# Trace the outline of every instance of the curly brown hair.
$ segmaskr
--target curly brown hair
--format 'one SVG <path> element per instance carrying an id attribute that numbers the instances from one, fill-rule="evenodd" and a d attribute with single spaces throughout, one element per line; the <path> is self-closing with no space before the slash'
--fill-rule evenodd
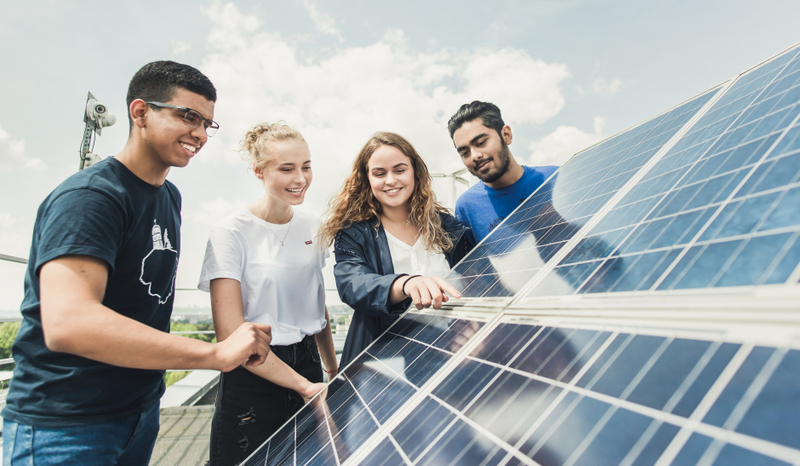
<path id="1" fill-rule="evenodd" d="M 442 227 L 439 213 L 448 213 L 448 210 L 439 203 L 432 188 L 432 179 L 425 163 L 409 141 L 396 133 L 386 132 L 378 132 L 373 134 L 360 151 L 353 164 L 351 173 L 345 181 L 341 192 L 330 201 L 319 236 L 322 244 L 330 246 L 333 242 L 337 233 L 355 223 L 372 219 L 377 233 L 380 223 L 380 215 L 383 207 L 373 194 L 368 177 L 367 166 L 372 154 L 381 146 L 391 146 L 397 148 L 410 159 L 414 174 L 414 190 L 410 198 L 410 213 L 407 221 L 418 229 L 426 250 L 440 249 L 448 252 L 453 246 L 452 240 Z"/>

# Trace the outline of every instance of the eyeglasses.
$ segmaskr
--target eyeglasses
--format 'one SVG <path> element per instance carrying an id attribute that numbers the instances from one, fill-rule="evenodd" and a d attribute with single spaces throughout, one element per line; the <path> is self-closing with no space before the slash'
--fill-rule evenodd
<path id="1" fill-rule="evenodd" d="M 177 106 L 159 102 L 147 101 L 144 103 L 160 108 L 172 108 L 187 112 L 183 115 L 183 119 L 186 125 L 192 128 L 196 128 L 201 125 L 205 125 L 206 134 L 211 138 L 219 128 L 219 124 L 212 120 L 204 118 L 200 113 L 195 110 L 185 107 Z"/>

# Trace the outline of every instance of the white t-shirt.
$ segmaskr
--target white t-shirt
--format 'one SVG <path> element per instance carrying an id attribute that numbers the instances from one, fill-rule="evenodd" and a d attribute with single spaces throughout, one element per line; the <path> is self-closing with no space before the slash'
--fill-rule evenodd
<path id="1" fill-rule="evenodd" d="M 209 292 L 210 281 L 219 278 L 230 278 L 241 282 L 244 318 L 248 322 L 269 324 L 272 329 L 272 345 L 279 346 L 291 345 L 300 341 L 307 335 L 316 334 L 327 325 L 324 311 L 325 295 L 322 269 L 329 254 L 328 250 L 317 243 L 316 237 L 320 223 L 319 218 L 311 214 L 295 210 L 290 222 L 283 225 L 269 224 L 245 208 L 235 212 L 212 229 L 207 246 L 198 289 Z M 279 240 L 285 237 L 284 244 Z"/>
<path id="2" fill-rule="evenodd" d="M 395 274 L 404 273 L 411 275 L 434 276 L 443 277 L 449 272 L 450 267 L 443 252 L 439 252 L 429 251 L 425 249 L 420 238 L 418 238 L 414 245 L 410 246 L 401 240 L 391 235 L 388 231 L 384 229 L 386 235 Z"/>

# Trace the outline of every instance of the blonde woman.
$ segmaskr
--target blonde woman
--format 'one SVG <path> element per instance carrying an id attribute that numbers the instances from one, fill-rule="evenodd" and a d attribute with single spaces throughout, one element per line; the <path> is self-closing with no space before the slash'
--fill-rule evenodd
<path id="1" fill-rule="evenodd" d="M 452 216 L 436 200 L 427 166 L 411 144 L 396 133 L 380 132 L 374 134 L 361 149 L 340 194 L 332 200 L 328 215 L 321 231 L 321 240 L 326 245 L 334 244 L 335 263 L 334 272 L 341 299 L 355 310 L 339 366 L 344 367 L 392 324 L 412 303 L 418 308 L 433 306 L 438 309 L 451 296 L 460 297 L 459 292 L 442 278 L 475 244 L 471 231 Z"/>
<path id="2" fill-rule="evenodd" d="M 217 338 L 222 342 L 244 321 L 270 324 L 272 331 L 271 350 L 264 364 L 256 368 L 242 367 L 221 375 L 212 427 L 210 454 L 210 465 L 237 465 L 270 436 L 310 398 L 324 387 L 320 357 L 329 377 L 336 377 L 337 365 L 324 297 L 322 270 L 329 252 L 317 244 L 318 218 L 294 208 L 302 203 L 312 179 L 311 160 L 308 146 L 300 133 L 283 123 L 270 124 L 264 123 L 249 130 L 241 144 L 242 152 L 252 167 L 255 176 L 264 185 L 264 195 L 250 205 L 234 212 L 211 231 L 198 288 L 210 291 L 213 317 Z"/>

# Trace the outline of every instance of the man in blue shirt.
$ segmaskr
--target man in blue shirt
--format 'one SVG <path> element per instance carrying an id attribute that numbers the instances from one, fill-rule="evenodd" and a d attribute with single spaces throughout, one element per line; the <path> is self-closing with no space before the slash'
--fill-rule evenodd
<path id="1" fill-rule="evenodd" d="M 225 341 L 213 344 L 169 334 L 180 245 L 180 192 L 166 177 L 172 167 L 185 167 L 219 126 L 212 120 L 217 91 L 207 77 L 192 67 L 166 60 L 147 64 L 134 75 L 127 92 L 129 139 L 119 153 L 69 177 L 44 200 L 37 213 L 25 282 L 25 294 L 21 309 L 23 320 L 12 350 L 16 366 L 3 413 L 3 465 L 148 465 L 159 427 L 158 403 L 164 391 L 164 369 L 209 369 L 229 371 L 242 364 L 259 366 L 269 352 L 270 326 L 244 323 Z"/>
<path id="2" fill-rule="evenodd" d="M 471 228 L 476 239 L 479 243 L 500 223 L 551 176 L 558 167 L 554 166 L 532 167 L 520 165 L 511 153 L 508 146 L 512 143 L 512 132 L 510 127 L 503 122 L 500 110 L 496 105 L 486 102 L 474 101 L 460 107 L 448 122 L 449 132 L 462 161 L 469 171 L 481 180 L 460 196 L 456 203 L 455 216 L 463 223 Z"/>

